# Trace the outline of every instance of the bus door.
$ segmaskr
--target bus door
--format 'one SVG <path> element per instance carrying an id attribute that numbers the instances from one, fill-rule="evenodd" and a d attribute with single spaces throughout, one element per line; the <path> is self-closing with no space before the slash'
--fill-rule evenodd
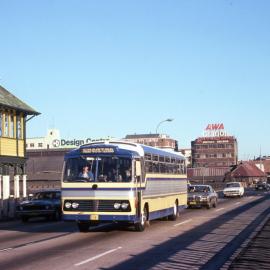
<path id="1" fill-rule="evenodd" d="M 141 159 L 135 159 L 134 173 L 135 177 L 136 189 L 136 213 L 137 217 L 140 217 L 142 208 L 142 185 L 143 179 L 142 168 L 141 163 L 142 165 Z"/>

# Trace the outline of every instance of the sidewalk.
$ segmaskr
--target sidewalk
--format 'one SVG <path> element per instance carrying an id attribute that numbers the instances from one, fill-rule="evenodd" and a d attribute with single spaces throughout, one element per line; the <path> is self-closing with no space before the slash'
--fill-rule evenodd
<path id="1" fill-rule="evenodd" d="M 258 231 L 249 242 L 232 262 L 228 269 L 237 269 L 241 270 L 252 269 L 270 269 L 270 216 L 266 220 L 258 230 Z"/>

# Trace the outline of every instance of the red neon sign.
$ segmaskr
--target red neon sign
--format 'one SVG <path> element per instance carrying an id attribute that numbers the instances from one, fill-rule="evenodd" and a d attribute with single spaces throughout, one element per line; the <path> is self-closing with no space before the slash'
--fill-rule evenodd
<path id="1" fill-rule="evenodd" d="M 224 124 L 222 123 L 220 124 L 208 124 L 205 130 L 210 130 L 208 131 L 213 130 L 211 131 L 218 130 L 224 130 Z"/>

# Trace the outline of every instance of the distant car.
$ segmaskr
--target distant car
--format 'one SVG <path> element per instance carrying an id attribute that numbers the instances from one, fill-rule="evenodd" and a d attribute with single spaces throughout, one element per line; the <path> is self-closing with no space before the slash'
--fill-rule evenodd
<path id="1" fill-rule="evenodd" d="M 270 189 L 270 185 L 268 183 L 264 182 L 258 182 L 256 185 L 255 189 L 258 190 L 262 190 L 269 191 Z"/>
<path id="2" fill-rule="evenodd" d="M 42 191 L 35 193 L 32 197 L 27 200 L 21 202 L 16 208 L 16 213 L 19 218 L 24 222 L 28 222 L 29 218 L 36 217 L 45 217 L 49 219 L 59 220 L 61 216 L 61 191 L 59 190 L 45 190 L 47 191 Z"/>
<path id="3" fill-rule="evenodd" d="M 209 209 L 212 207 L 216 207 L 218 202 L 218 196 L 214 189 L 209 185 L 190 185 L 188 189 L 188 207 L 206 207 Z"/>
<path id="4" fill-rule="evenodd" d="M 237 182 L 228 182 L 223 190 L 223 193 L 224 197 L 242 197 L 244 194 L 244 188 L 242 184 L 243 183 Z"/>

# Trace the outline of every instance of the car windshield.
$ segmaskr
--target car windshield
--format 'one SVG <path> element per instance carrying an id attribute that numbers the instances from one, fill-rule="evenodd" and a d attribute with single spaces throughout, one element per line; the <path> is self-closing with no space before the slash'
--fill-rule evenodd
<path id="1" fill-rule="evenodd" d="M 130 182 L 132 179 L 132 172 L 131 159 L 127 158 L 111 156 L 112 157 L 86 157 L 72 158 L 67 160 L 65 165 L 64 178 L 64 182 Z"/>
<path id="2" fill-rule="evenodd" d="M 240 187 L 240 184 L 238 183 L 227 183 L 226 186 L 227 187 L 229 188 L 234 187 Z"/>
<path id="3" fill-rule="evenodd" d="M 190 186 L 189 188 L 189 192 L 192 193 L 199 193 L 206 192 L 210 192 L 210 188 L 207 186 Z"/>
<path id="4" fill-rule="evenodd" d="M 53 197 L 53 193 L 51 192 L 37 192 L 39 193 L 35 193 L 33 197 L 32 196 L 31 200 L 51 200 Z"/>

